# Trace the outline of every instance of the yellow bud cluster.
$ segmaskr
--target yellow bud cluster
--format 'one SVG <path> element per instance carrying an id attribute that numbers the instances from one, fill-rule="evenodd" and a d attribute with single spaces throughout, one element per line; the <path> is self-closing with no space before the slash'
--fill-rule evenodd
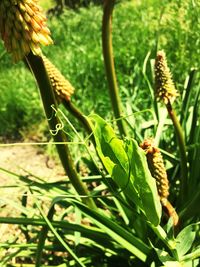
<path id="1" fill-rule="evenodd" d="M 53 88 L 56 95 L 60 100 L 64 99 L 68 101 L 69 101 L 71 96 L 74 92 L 74 88 L 65 78 L 55 66 L 44 56 L 42 56 L 45 66 L 51 82 Z"/>
<path id="2" fill-rule="evenodd" d="M 12 54 L 14 62 L 16 62 L 20 60 L 31 51 L 37 55 L 41 55 L 40 45 L 48 45 L 54 43 L 50 37 L 50 32 L 46 24 L 46 17 L 42 13 L 41 8 L 37 4 L 37 0 L 0 0 L 0 29 L 1 37 L 8 52 Z"/>
<path id="3" fill-rule="evenodd" d="M 152 177 L 154 177 L 156 181 L 158 193 L 160 197 L 161 202 L 164 207 L 167 202 L 167 198 L 169 195 L 169 184 L 165 167 L 164 165 L 163 158 L 159 149 L 158 148 L 153 146 L 153 140 L 151 139 L 146 139 L 140 146 L 146 153 L 147 160 L 149 169 L 151 173 Z"/>
<path id="4" fill-rule="evenodd" d="M 176 90 L 173 82 L 171 73 L 167 65 L 167 61 L 166 59 L 165 52 L 163 51 L 158 51 L 157 56 L 155 62 L 155 93 L 156 97 L 159 101 L 163 101 L 167 105 L 169 101 L 173 101 L 178 95 L 177 90 Z"/>

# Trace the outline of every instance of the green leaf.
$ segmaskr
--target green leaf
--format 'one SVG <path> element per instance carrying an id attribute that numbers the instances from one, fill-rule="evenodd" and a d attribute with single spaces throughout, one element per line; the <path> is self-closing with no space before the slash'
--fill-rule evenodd
<path id="1" fill-rule="evenodd" d="M 185 265 L 183 266 L 189 266 L 188 263 L 191 263 L 192 260 L 195 264 L 196 261 L 198 263 L 199 262 L 200 254 L 200 247 L 195 247 L 194 251 L 191 253 L 184 255 L 181 259 L 182 263 L 183 261 Z M 193 265 L 196 266 L 198 265 Z"/>
<path id="2" fill-rule="evenodd" d="M 192 245 L 194 241 L 196 234 L 196 228 L 200 223 L 196 223 L 198 224 L 193 224 L 189 225 L 182 230 L 178 235 L 176 238 L 176 248 L 179 258 L 180 258 L 188 252 Z"/>
<path id="3" fill-rule="evenodd" d="M 162 266 L 165 267 L 183 267 L 183 266 L 180 262 L 174 261 L 166 261 L 164 265 Z"/>
<path id="4" fill-rule="evenodd" d="M 162 267 L 180 267 L 182 266 L 180 262 L 176 261 L 173 257 L 170 256 L 168 252 L 165 251 L 160 249 L 154 248 L 158 256 L 159 260 L 163 263 Z"/>
<path id="5" fill-rule="evenodd" d="M 141 206 L 142 204 L 139 198 L 138 193 L 130 180 L 130 174 L 129 170 L 130 170 L 128 157 L 126 153 L 123 141 L 117 138 L 114 133 L 113 129 L 101 118 L 97 115 L 88 116 L 90 120 L 95 123 L 95 125 L 91 124 L 92 129 L 94 134 L 96 145 L 96 149 L 100 158 L 106 169 L 110 175 L 125 194 L 137 204 L 135 205 Z"/>
<path id="6" fill-rule="evenodd" d="M 117 138 L 111 126 L 106 123 L 107 122 L 97 115 L 90 115 L 89 118 L 94 135 L 96 144 L 96 149 L 106 169 L 111 176 L 120 188 L 124 193 L 126 197 L 133 201 L 145 214 L 147 218 L 152 224 L 156 226 L 159 224 L 161 215 L 161 206 L 156 187 L 155 180 L 151 175 L 147 165 L 146 158 L 144 152 L 138 146 L 136 142 L 132 139 L 125 142 Z"/>
<path id="7" fill-rule="evenodd" d="M 106 233 L 114 240 L 120 244 L 121 246 L 129 251 L 137 257 L 144 262 L 146 261 L 147 257 L 150 252 L 150 248 L 138 238 L 119 225 L 108 217 L 107 217 L 101 213 L 94 210 L 92 210 L 83 204 L 74 199 L 71 199 L 68 201 L 74 204 L 86 215 L 101 229 Z"/>
<path id="8" fill-rule="evenodd" d="M 40 212 L 40 213 L 45 221 L 48 227 L 60 243 L 66 250 L 69 254 L 75 261 L 77 265 L 77 266 L 82 267 L 86 267 L 80 260 L 79 258 L 70 247 L 61 236 L 54 227 L 43 211 L 39 204 L 37 200 L 35 200 L 35 203 L 37 207 Z M 34 193 L 30 190 L 32 194 Z"/>
<path id="9" fill-rule="evenodd" d="M 162 266 L 168 266 L 169 261 L 170 263 L 173 262 L 177 263 L 177 261 L 174 261 L 174 258 L 170 256 L 168 252 L 164 250 L 159 249 L 154 247 L 155 250 L 157 254 L 160 261 L 165 265 Z M 173 264 L 172 266 L 174 266 Z"/>

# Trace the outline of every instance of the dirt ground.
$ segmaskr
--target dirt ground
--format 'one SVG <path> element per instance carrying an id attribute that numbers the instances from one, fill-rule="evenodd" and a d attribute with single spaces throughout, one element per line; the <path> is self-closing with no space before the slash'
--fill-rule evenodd
<path id="1" fill-rule="evenodd" d="M 35 175 L 48 180 L 54 178 L 58 174 L 64 174 L 62 169 L 55 160 L 45 153 L 43 149 L 38 146 L 25 144 L 22 143 L 21 145 L 16 145 L 0 146 L 0 168 L 8 170 L 17 174 L 23 175 L 29 173 L 29 172 Z M 10 179 L 7 174 L 0 171 L 0 177 L 1 185 L 5 183 L 9 185 Z"/>
<path id="2" fill-rule="evenodd" d="M 0 217 L 10 217 L 19 218 L 23 217 L 23 211 L 17 208 L 22 206 L 21 202 L 22 198 L 27 191 L 27 204 L 26 209 L 31 208 L 30 213 L 30 218 L 34 209 L 35 215 L 39 213 L 33 202 L 34 201 L 31 194 L 27 189 L 27 187 L 23 187 L 20 183 L 19 176 L 27 176 L 32 180 L 38 181 L 38 179 L 33 177 L 38 177 L 45 181 L 51 182 L 60 181 L 67 178 L 62 167 L 61 166 L 58 158 L 51 156 L 51 153 L 47 153 L 44 149 L 37 145 L 31 145 L 23 143 L 14 145 L 8 144 L 0 144 Z M 19 244 L 25 244 L 27 241 L 26 236 L 24 233 L 23 226 L 15 224 L 0 223 L 0 243 Z M 16 248 L 12 247 L 0 247 L 0 267 L 2 262 L 13 253 L 12 264 L 17 264 L 21 258 L 15 255 Z M 40 198 L 42 207 L 47 213 L 50 205 L 50 200 Z M 35 227 L 33 231 L 28 226 L 30 237 L 34 237 L 39 228 Z M 74 222 L 75 218 L 73 213 L 68 215 L 68 220 Z M 88 219 L 83 219 L 84 224 L 88 225 Z M 58 206 L 56 211 L 60 212 L 60 207 Z M 22 266 L 27 266 L 26 264 Z"/>
<path id="3" fill-rule="evenodd" d="M 61 179 L 65 175 L 64 171 L 58 161 L 49 156 L 43 149 L 38 146 L 34 145 L 28 145 L 24 143 L 20 145 L 14 145 L 0 146 L 0 205 L 2 196 L 7 196 L 12 194 L 12 198 L 19 193 L 15 187 L 17 179 L 15 179 L 15 175 L 10 174 L 9 172 L 18 175 L 27 175 L 31 174 L 40 178 L 46 181 L 51 182 Z M 0 217 L 1 215 L 1 209 L 0 211 Z"/>
<path id="4" fill-rule="evenodd" d="M 59 180 L 65 175 L 63 170 L 58 161 L 49 156 L 41 147 L 34 145 L 27 145 L 23 144 L 21 145 L 16 145 L 0 146 L 0 217 L 14 217 L 18 216 L 20 212 L 15 209 L 14 204 L 19 202 L 22 196 L 22 188 L 17 186 L 18 178 L 8 172 L 12 172 L 18 175 L 28 175 L 29 173 L 39 177 L 46 181 L 51 182 Z M 17 226 L 4 224 L 0 224 L 0 242 L 6 242 L 9 234 L 14 231 L 17 235 Z M 10 200 L 13 203 L 9 203 Z"/>

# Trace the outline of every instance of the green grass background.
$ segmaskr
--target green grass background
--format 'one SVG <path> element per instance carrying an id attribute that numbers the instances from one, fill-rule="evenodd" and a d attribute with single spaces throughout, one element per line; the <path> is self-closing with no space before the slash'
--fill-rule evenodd
<path id="1" fill-rule="evenodd" d="M 165 1 L 148 0 L 144 1 L 120 1 L 115 8 L 113 18 L 113 44 L 117 76 L 125 113 L 138 111 L 151 107 L 152 103 L 148 86 L 142 73 L 143 64 L 146 56 L 150 51 L 150 55 L 147 65 L 147 73 L 149 80 L 153 83 L 151 67 L 151 63 L 158 49 L 164 49 L 167 55 L 169 64 L 178 90 L 183 93 L 185 80 L 191 68 L 200 66 L 200 4 L 196 1 Z M 101 33 L 102 7 L 93 5 L 86 9 L 82 8 L 77 11 L 66 9 L 62 16 L 49 18 L 48 22 L 54 42 L 54 46 L 44 47 L 43 51 L 60 70 L 76 89 L 72 101 L 87 114 L 95 112 L 104 117 L 112 117 L 103 62 L 101 43 Z M 22 138 L 29 132 L 38 132 L 41 127 L 37 127 L 44 124 L 44 117 L 39 95 L 34 79 L 22 63 L 13 64 L 10 55 L 5 52 L 2 41 L 0 44 L 0 136 L 4 138 Z M 46 10 L 52 6 L 52 2 L 44 0 L 40 2 Z M 194 85 L 198 87 L 198 82 Z"/>

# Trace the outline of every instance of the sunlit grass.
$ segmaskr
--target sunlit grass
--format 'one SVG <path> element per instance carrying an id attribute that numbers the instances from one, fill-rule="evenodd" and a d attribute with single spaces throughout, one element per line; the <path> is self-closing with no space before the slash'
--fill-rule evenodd
<path id="1" fill-rule="evenodd" d="M 55 2 L 52 0 L 39 0 L 39 3 L 46 12 L 49 8 L 50 8 L 55 5 Z"/>

